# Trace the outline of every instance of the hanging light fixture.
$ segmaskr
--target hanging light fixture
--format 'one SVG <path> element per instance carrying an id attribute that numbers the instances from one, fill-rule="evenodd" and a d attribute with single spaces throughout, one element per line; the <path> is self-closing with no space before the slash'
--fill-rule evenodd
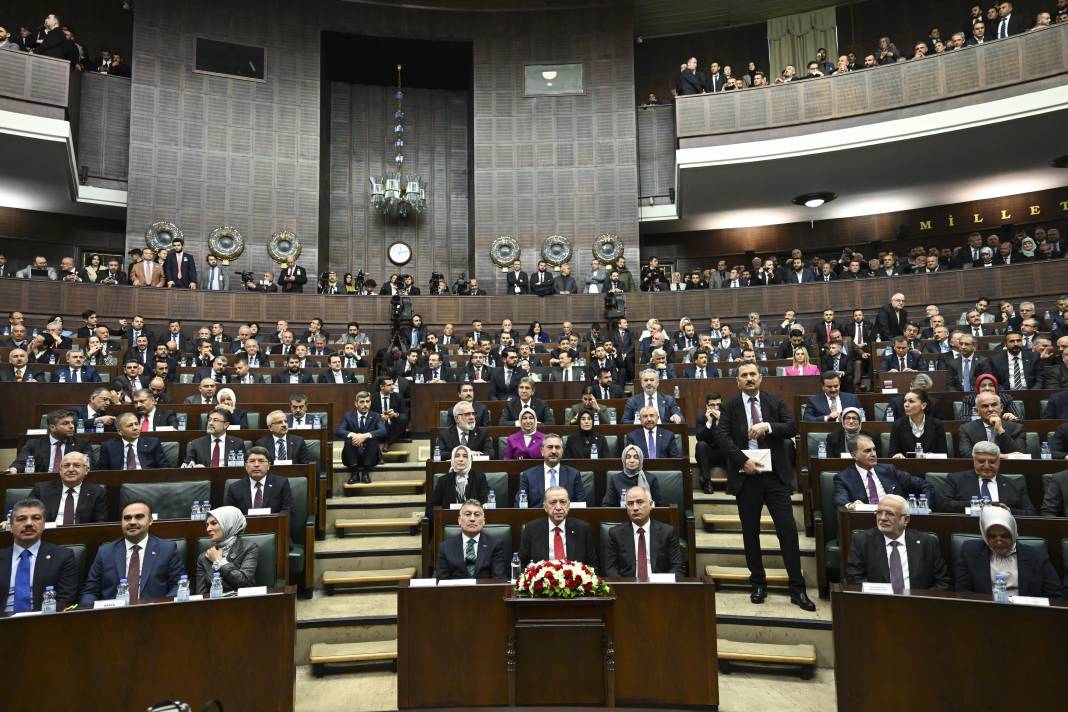
<path id="1" fill-rule="evenodd" d="M 404 174 L 404 160 L 405 134 L 402 77 L 402 65 L 397 63 L 397 87 L 394 97 L 396 101 L 396 108 L 393 116 L 392 143 L 394 170 L 386 173 L 382 176 L 370 176 L 372 209 L 388 219 L 407 219 L 423 212 L 427 204 L 425 187 L 420 176 L 412 174 Z"/>

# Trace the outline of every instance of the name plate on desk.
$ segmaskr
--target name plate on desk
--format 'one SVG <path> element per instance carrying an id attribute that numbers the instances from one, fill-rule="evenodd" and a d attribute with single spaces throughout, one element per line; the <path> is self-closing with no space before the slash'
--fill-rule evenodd
<path id="1" fill-rule="evenodd" d="M 1008 453 L 1005 455 L 1006 459 L 1019 460 L 1028 460 L 1033 459 L 1031 455 L 1027 453 Z"/>
<path id="2" fill-rule="evenodd" d="M 477 455 L 473 455 L 471 459 L 474 461 L 487 461 L 490 459 L 488 455 L 484 454 Z"/>
<path id="3" fill-rule="evenodd" d="M 247 597 L 267 595 L 268 591 L 267 586 L 256 586 L 252 587 L 243 587 L 237 589 L 237 597 Z"/>
<path id="4" fill-rule="evenodd" d="M 93 606 L 94 609 L 100 609 L 124 607 L 126 603 L 122 600 L 118 599 L 102 599 L 100 600 L 95 600 Z"/>
<path id="5" fill-rule="evenodd" d="M 203 594 L 189 594 L 188 601 L 197 601 L 205 599 Z M 176 598 L 174 602 L 178 602 Z"/>
<path id="6" fill-rule="evenodd" d="M 46 530 L 49 529 L 54 529 L 58 526 L 57 522 L 53 521 L 49 522 L 46 522 L 44 527 Z"/>
<path id="7" fill-rule="evenodd" d="M 268 515 L 272 514 L 271 508 L 267 507 L 261 508 L 250 508 L 247 514 L 250 516 L 257 516 Z"/>
<path id="8" fill-rule="evenodd" d="M 882 394 L 898 394 L 898 389 L 896 388 L 882 388 L 881 391 Z"/>
<path id="9" fill-rule="evenodd" d="M 1018 596 L 1010 596 L 1009 600 L 1012 604 L 1045 607 L 1049 607 L 1050 603 L 1048 598 L 1044 597 Z"/>
<path id="10" fill-rule="evenodd" d="M 273 464 L 276 465 L 292 465 L 293 461 L 290 459 L 276 459 Z"/>
<path id="11" fill-rule="evenodd" d="M 438 580 L 437 586 L 474 586 L 477 584 L 477 580 L 473 578 L 468 579 L 444 579 Z"/>
<path id="12" fill-rule="evenodd" d="M 450 503 L 449 508 L 451 510 L 458 510 L 462 508 L 462 503 Z"/>
<path id="13" fill-rule="evenodd" d="M 238 430 L 240 429 L 240 425 L 238 424 L 230 424 L 227 428 L 227 430 Z"/>
<path id="14" fill-rule="evenodd" d="M 879 505 L 875 505 L 868 503 L 858 503 L 853 506 L 851 511 L 860 512 L 869 512 L 873 513 L 877 511 Z"/>
<path id="15" fill-rule="evenodd" d="M 862 593 L 868 593 L 893 595 L 892 583 L 885 583 L 863 582 L 862 585 Z"/>
<path id="16" fill-rule="evenodd" d="M 587 507 L 587 502 L 571 502 L 569 507 L 573 509 L 576 508 L 583 509 Z"/>
<path id="17" fill-rule="evenodd" d="M 413 578 L 409 580 L 409 587 L 413 588 L 434 587 L 438 584 L 437 579 L 431 578 Z"/>
<path id="18" fill-rule="evenodd" d="M 923 459 L 948 459 L 948 453 L 925 453 Z"/>
<path id="19" fill-rule="evenodd" d="M 649 583 L 676 583 L 676 573 L 651 573 L 649 577 Z"/>
<path id="20" fill-rule="evenodd" d="M 170 432 L 175 431 L 174 426 L 160 426 L 155 428 L 155 432 Z"/>
<path id="21" fill-rule="evenodd" d="M 29 429 L 26 431 L 26 435 L 42 435 L 47 433 L 47 429 Z"/>

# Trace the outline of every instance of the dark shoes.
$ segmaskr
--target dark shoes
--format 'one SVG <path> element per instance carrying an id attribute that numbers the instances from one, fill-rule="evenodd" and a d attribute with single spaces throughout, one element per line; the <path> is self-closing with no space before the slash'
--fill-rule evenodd
<path id="1" fill-rule="evenodd" d="M 812 600 L 808 597 L 805 591 L 791 593 L 790 598 L 790 602 L 805 611 L 812 612 L 816 610 L 816 606 Z"/>
<path id="2" fill-rule="evenodd" d="M 750 599 L 753 604 L 760 604 L 764 603 L 767 597 L 767 586 L 763 584 L 754 584 Z"/>
<path id="3" fill-rule="evenodd" d="M 364 471 L 362 475 L 362 482 L 366 484 L 370 484 L 371 483 L 371 479 L 370 475 L 368 471 Z"/>
<path id="4" fill-rule="evenodd" d="M 359 471 L 353 471 L 345 484 L 353 485 L 361 482 L 361 476 Z"/>
<path id="5" fill-rule="evenodd" d="M 714 488 L 710 480 L 706 481 L 702 484 L 702 489 L 705 494 L 714 494 Z"/>

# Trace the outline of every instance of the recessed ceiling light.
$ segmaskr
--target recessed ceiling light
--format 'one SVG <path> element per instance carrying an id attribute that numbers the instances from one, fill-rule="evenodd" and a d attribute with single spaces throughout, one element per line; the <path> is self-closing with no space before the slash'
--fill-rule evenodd
<path id="1" fill-rule="evenodd" d="M 800 195 L 792 199 L 792 203 L 796 205 L 802 205 L 811 208 L 816 208 L 821 206 L 828 202 L 833 201 L 837 197 L 836 193 L 830 192 L 815 192 Z"/>

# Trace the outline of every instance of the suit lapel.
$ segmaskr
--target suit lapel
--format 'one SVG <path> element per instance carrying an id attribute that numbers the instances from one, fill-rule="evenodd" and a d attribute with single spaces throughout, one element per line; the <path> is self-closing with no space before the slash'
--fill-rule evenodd
<path id="1" fill-rule="evenodd" d="M 634 530 L 628 521 L 625 525 L 623 535 L 623 545 L 627 558 L 629 575 L 634 575 L 636 572 L 636 555 L 634 539 Z M 628 575 L 621 570 L 620 575 Z"/>
<path id="2" fill-rule="evenodd" d="M 885 582 L 890 582 L 890 577 L 889 566 L 886 551 L 884 536 L 880 531 L 876 530 L 870 544 L 868 560 L 872 562 L 871 571 L 869 571 L 869 580 L 875 581 L 877 578 L 874 574 L 879 573 L 878 580 Z"/>
<path id="3" fill-rule="evenodd" d="M 142 552 L 140 574 L 140 586 L 139 594 L 145 591 L 146 583 L 150 578 L 159 557 L 158 552 L 160 544 L 160 540 L 150 535 L 146 541 Z"/>
<path id="4" fill-rule="evenodd" d="M 127 577 L 126 555 L 125 539 L 119 539 L 114 545 L 113 556 L 113 560 L 116 572 L 116 584 L 122 579 Z"/>
<path id="5" fill-rule="evenodd" d="M 657 567 L 656 565 L 658 549 L 657 539 L 654 535 L 654 522 L 651 518 L 646 524 L 647 536 L 648 558 L 651 571 L 655 572 Z"/>
<path id="6" fill-rule="evenodd" d="M 905 534 L 905 543 L 906 553 L 909 571 L 910 584 L 910 588 L 927 588 L 926 581 L 926 572 L 921 568 L 920 541 L 916 535 L 906 529 Z"/>

